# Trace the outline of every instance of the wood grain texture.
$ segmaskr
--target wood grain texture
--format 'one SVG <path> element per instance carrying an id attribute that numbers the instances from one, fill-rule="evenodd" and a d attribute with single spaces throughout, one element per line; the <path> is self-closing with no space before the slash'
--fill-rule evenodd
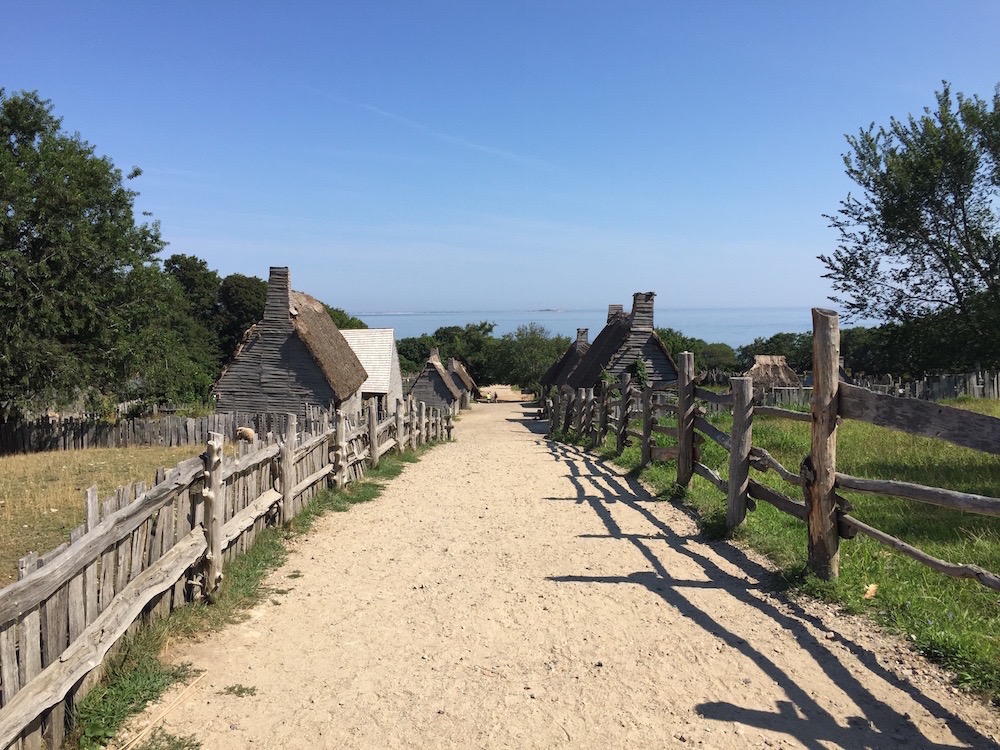
<path id="1" fill-rule="evenodd" d="M 841 416 L 903 431 L 912 434 L 942 439 L 957 445 L 1000 455 L 1000 419 L 945 405 L 916 399 L 905 399 L 874 393 L 863 388 L 842 383 L 839 391 L 838 410 Z"/>

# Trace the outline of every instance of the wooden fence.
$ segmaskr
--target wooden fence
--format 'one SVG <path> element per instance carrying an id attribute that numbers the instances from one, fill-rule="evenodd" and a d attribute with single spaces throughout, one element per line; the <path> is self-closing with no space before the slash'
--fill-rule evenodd
<path id="1" fill-rule="evenodd" d="M 164 416 L 149 418 L 123 419 L 112 422 L 93 417 L 52 418 L 47 416 L 31 420 L 0 420 L 0 455 L 110 447 L 124 448 L 137 446 L 158 445 L 167 447 L 206 444 L 209 432 L 219 432 L 232 441 L 239 427 L 250 426 L 260 435 L 272 432 L 285 435 L 287 414 L 233 412 L 213 414 L 196 418 L 176 416 Z M 307 407 L 297 418 L 315 433 L 325 410 L 315 407 Z"/>
<path id="2" fill-rule="evenodd" d="M 902 399 L 839 382 L 839 322 L 835 312 L 813 309 L 814 382 L 809 413 L 754 403 L 751 378 L 732 378 L 728 395 L 701 388 L 694 380 L 694 357 L 689 351 L 680 355 L 678 383 L 665 390 L 639 389 L 625 376 L 616 394 L 606 389 L 596 398 L 593 389 L 574 392 L 551 391 L 545 402 L 552 432 L 572 430 L 593 445 L 602 444 L 607 436 L 614 435 L 619 454 L 630 437 L 640 443 L 642 466 L 656 460 L 677 460 L 677 484 L 686 488 L 696 473 L 726 495 L 728 527 L 737 527 L 760 500 L 807 523 L 809 567 L 818 576 L 827 580 L 839 576 L 839 540 L 861 533 L 944 574 L 960 578 L 974 578 L 987 587 L 1000 591 L 1000 577 L 977 566 L 951 563 L 936 558 L 851 516 L 849 503 L 837 492 L 841 490 L 895 496 L 981 515 L 1000 516 L 1000 499 L 894 480 L 858 478 L 836 471 L 837 422 L 852 419 L 943 440 L 1000 456 L 1000 419 L 917 399 Z M 811 449 L 796 472 L 787 469 L 766 451 L 751 444 L 754 415 L 767 415 L 811 423 Z M 701 463 L 701 446 L 707 439 L 719 444 L 729 453 L 728 477 Z M 752 479 L 749 469 L 776 472 L 785 481 L 800 488 L 804 499 L 798 500 Z M 732 409 L 732 430 L 727 434 L 704 418 L 711 408 Z M 652 443 L 655 432 L 674 437 L 677 446 L 657 447 Z M 660 426 L 658 416 L 675 416 L 676 426 Z"/>
<path id="3" fill-rule="evenodd" d="M 341 487 L 359 478 L 390 450 L 400 451 L 433 441 L 451 440 L 452 416 L 410 399 L 381 421 L 372 401 L 363 416 L 323 416 L 311 431 L 299 431 L 297 415 L 286 415 L 283 440 L 259 441 L 234 460 L 223 458 L 223 433 L 209 432 L 205 453 L 161 472 L 152 488 L 141 484 L 120 489 L 101 502 L 96 487 L 86 492 L 86 522 L 71 533 L 69 542 L 42 556 L 32 553 L 20 560 L 18 581 L 0 591 L 0 748 L 60 748 L 72 707 L 97 682 L 103 660 L 122 635 L 141 619 L 162 617 L 183 604 L 212 595 L 221 581 L 223 563 L 246 551 L 263 528 L 288 522 L 328 485 Z"/>

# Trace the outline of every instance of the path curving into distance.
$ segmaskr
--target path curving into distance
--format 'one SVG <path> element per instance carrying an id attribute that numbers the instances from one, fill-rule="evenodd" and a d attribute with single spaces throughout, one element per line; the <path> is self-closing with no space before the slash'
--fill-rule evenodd
<path id="1" fill-rule="evenodd" d="M 690 518 L 669 503 L 654 501 L 638 483 L 576 448 L 548 443 L 533 412 L 518 402 L 477 405 L 456 424 L 457 441 L 434 449 L 392 482 L 378 500 L 321 519 L 268 582 L 278 593 L 253 609 L 246 621 L 196 643 L 179 643 L 170 656 L 207 672 L 193 688 L 176 687 L 121 733 L 119 747 L 177 700 L 159 725 L 175 735 L 195 735 L 205 749 L 248 748 L 770 748 L 994 748 L 995 714 L 949 689 L 938 672 L 859 620 L 839 616 L 821 604 L 792 602 L 767 590 L 768 572 L 758 559 L 730 544 L 703 542 Z M 254 695 L 224 694 L 231 685 L 255 689 Z"/>

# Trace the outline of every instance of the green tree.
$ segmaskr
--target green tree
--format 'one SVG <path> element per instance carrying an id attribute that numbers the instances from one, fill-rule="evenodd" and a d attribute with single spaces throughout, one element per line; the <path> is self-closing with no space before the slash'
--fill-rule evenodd
<path id="1" fill-rule="evenodd" d="M 833 298 L 847 313 L 903 324 L 939 313 L 946 327 L 930 325 L 919 329 L 934 341 L 959 340 L 975 359 L 996 364 L 1000 351 L 993 343 L 1000 328 L 1000 218 L 997 213 L 1000 184 L 1000 86 L 991 104 L 976 97 L 952 96 L 947 82 L 936 95 L 936 107 L 877 128 L 874 123 L 847 139 L 850 149 L 843 157 L 847 175 L 860 187 L 859 195 L 849 194 L 835 215 L 826 216 L 838 234 L 838 246 L 832 254 L 819 256 L 839 296 Z"/>
<path id="2" fill-rule="evenodd" d="M 245 332 L 252 326 L 263 319 L 266 300 L 267 282 L 260 278 L 236 273 L 229 275 L 221 281 L 218 292 L 219 326 L 220 349 L 224 362 L 228 362 L 232 357 Z"/>
<path id="3" fill-rule="evenodd" d="M 569 337 L 562 336 L 552 336 L 545 327 L 533 322 L 526 325 L 519 326 L 513 334 L 506 334 L 500 339 L 494 352 L 495 359 L 493 382 L 506 383 L 523 388 L 534 388 L 549 367 L 570 345 Z"/>
<path id="4" fill-rule="evenodd" d="M 125 187 L 125 178 L 108 158 L 100 156 L 82 137 L 63 132 L 61 120 L 53 115 L 51 103 L 30 92 L 8 95 L 0 88 L 0 318 L 4 329 L 0 341 L 0 410 L 71 402 L 87 389 L 110 390 L 135 369 L 135 352 L 123 344 L 130 318 L 146 301 L 136 292 L 144 286 L 129 279 L 157 266 L 156 255 L 163 247 L 157 223 L 137 223 L 133 212 L 136 193 Z M 128 178 L 141 174 L 134 168 Z"/>
<path id="5" fill-rule="evenodd" d="M 324 306 L 338 328 L 347 330 L 354 329 L 367 329 L 369 326 L 361 319 L 351 315 L 341 308 L 337 308 L 324 304 Z"/>

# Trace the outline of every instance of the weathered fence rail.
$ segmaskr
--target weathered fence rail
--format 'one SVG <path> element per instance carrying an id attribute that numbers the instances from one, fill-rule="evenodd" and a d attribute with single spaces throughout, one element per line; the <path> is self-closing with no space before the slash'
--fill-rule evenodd
<path id="1" fill-rule="evenodd" d="M 117 448 L 151 445 L 168 446 L 205 445 L 211 432 L 223 434 L 227 439 L 235 440 L 238 428 L 248 426 L 263 436 L 269 432 L 282 435 L 288 433 L 286 413 L 251 413 L 233 412 L 212 414 L 196 418 L 172 415 L 147 418 L 123 419 L 113 422 L 91 417 L 55 418 L 46 416 L 31 420 L 0 420 L 0 455 L 53 451 L 76 450 L 100 447 Z M 317 432 L 325 411 L 317 407 L 308 407 L 296 418 L 306 431 Z"/>
<path id="2" fill-rule="evenodd" d="M 281 440 L 272 433 L 270 444 L 259 440 L 236 459 L 223 458 L 224 434 L 213 431 L 207 433 L 205 453 L 160 472 L 152 488 L 141 484 L 123 488 L 101 502 L 96 487 L 86 491 L 86 522 L 70 534 L 70 541 L 45 555 L 29 554 L 19 562 L 19 580 L 0 591 L 0 748 L 61 747 L 72 706 L 94 686 L 106 655 L 127 630 L 141 618 L 158 618 L 191 601 L 211 596 L 220 585 L 223 563 L 245 552 L 264 528 L 288 522 L 323 489 L 355 481 L 386 452 L 414 447 L 452 435 L 452 416 L 411 400 L 397 402 L 396 413 L 381 421 L 342 414 L 324 415 L 299 433 L 297 415 L 286 415 Z M 369 403 L 367 415 L 376 415 L 374 402 Z"/>
<path id="3" fill-rule="evenodd" d="M 683 352 L 678 360 L 678 382 L 663 392 L 637 388 L 626 375 L 621 383 L 596 395 L 592 391 L 562 392 L 553 388 L 544 400 L 552 433 L 572 429 L 590 445 L 602 444 L 613 431 L 619 455 L 629 439 L 639 442 L 641 466 L 653 461 L 677 460 L 677 484 L 687 487 L 695 473 L 727 496 L 727 523 L 731 529 L 739 525 L 760 500 L 807 523 L 810 570 L 823 578 L 836 578 L 839 572 L 839 543 L 861 533 L 948 576 L 977 579 L 983 585 L 1000 592 L 1000 577 L 977 566 L 942 561 L 849 515 L 850 506 L 838 490 L 894 496 L 980 515 L 1000 516 L 1000 499 L 884 478 L 860 478 L 836 471 L 837 425 L 844 419 L 858 420 L 912 434 L 937 438 L 965 447 L 1000 455 L 1000 419 L 924 400 L 877 393 L 839 381 L 839 322 L 836 313 L 817 309 L 813 311 L 814 335 L 814 384 L 810 390 L 809 413 L 754 402 L 751 378 L 730 378 L 730 394 L 718 394 L 695 383 L 692 353 Z M 811 449 L 796 471 L 789 470 L 765 450 L 751 443 L 754 415 L 811 422 Z M 708 439 L 729 452 L 727 477 L 701 462 L 701 446 Z M 798 500 L 750 477 L 750 468 L 762 472 L 773 471 L 803 494 Z M 729 434 L 711 423 L 704 415 L 720 408 L 731 409 L 733 418 Z M 663 413 L 676 414 L 676 426 L 658 426 L 654 419 Z M 657 446 L 653 440 L 658 433 L 674 439 L 677 445 Z"/>

